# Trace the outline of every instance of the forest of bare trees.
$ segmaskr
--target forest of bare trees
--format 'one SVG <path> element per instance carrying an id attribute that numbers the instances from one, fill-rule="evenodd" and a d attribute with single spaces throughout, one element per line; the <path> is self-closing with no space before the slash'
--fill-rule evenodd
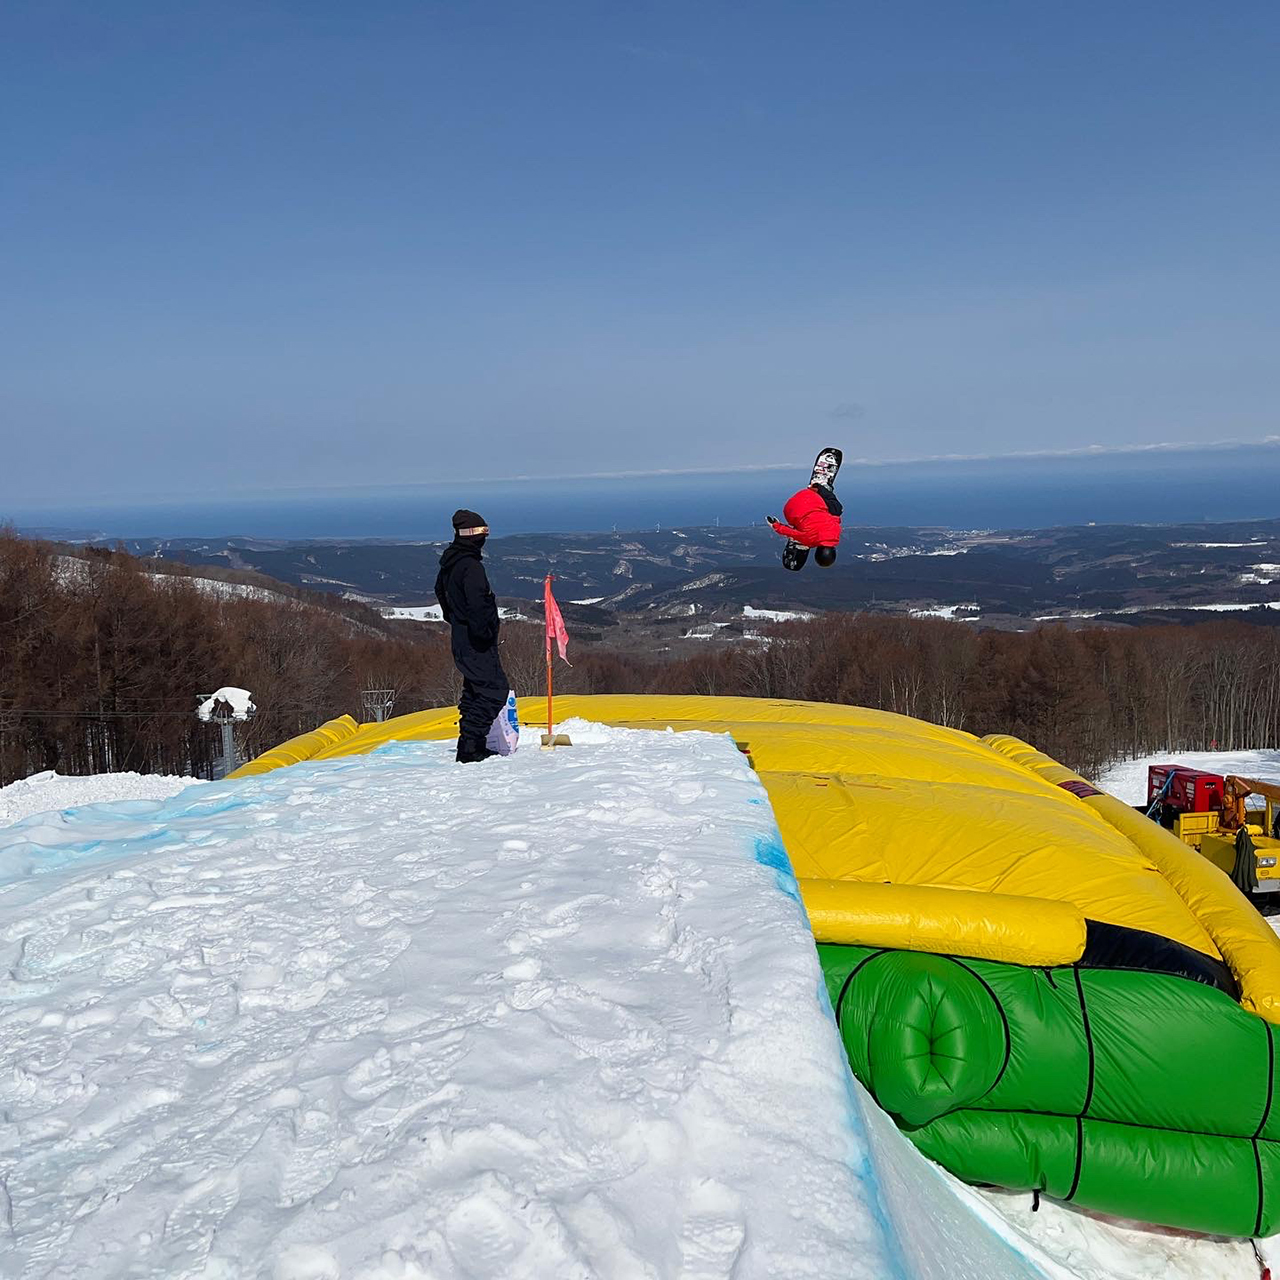
<path id="1" fill-rule="evenodd" d="M 394 688 L 397 713 L 453 703 L 459 691 L 445 636 L 435 629 L 387 625 L 375 612 L 344 602 L 336 611 L 319 598 L 266 598 L 209 591 L 187 576 L 149 573 L 147 563 L 113 551 L 81 554 L 0 533 L 0 784 L 46 768 L 75 774 L 126 769 L 209 776 L 217 751 L 216 734 L 194 718 L 196 697 L 231 683 L 252 690 L 259 712 L 242 730 L 241 750 L 247 756 L 343 712 L 360 717 L 363 688 Z M 1226 620 L 1192 627 L 1070 629 L 1049 625 L 1024 633 L 982 631 L 948 620 L 829 614 L 813 621 L 779 624 L 765 643 L 746 643 L 667 662 L 647 661 L 597 645 L 582 648 L 558 679 L 563 692 L 650 692 L 747 695 L 849 703 L 890 710 L 977 733 L 1012 732 L 1088 775 L 1115 758 L 1163 750 L 1258 747 L 1280 745 L 1280 631 Z M 538 693 L 544 685 L 542 643 L 538 627 L 511 623 L 503 631 L 503 662 L 518 693 Z"/>
<path id="2" fill-rule="evenodd" d="M 817 620 L 780 625 L 768 645 L 697 656 L 664 667 L 650 688 L 711 694 L 733 693 L 857 704 L 905 714 L 979 734 L 1011 732 L 1086 775 L 1095 774 L 1110 761 L 1154 752 L 1280 746 L 1280 635 L 1274 628 L 1226 621 L 1191 626 L 1071 629 L 1056 624 L 1021 633 L 976 630 L 962 623 L 933 619 L 899 619 L 869 615 L 825 615 Z"/>
<path id="3" fill-rule="evenodd" d="M 378 630 L 379 616 L 366 610 L 367 622 L 349 608 L 340 613 L 297 599 L 261 598 L 200 590 L 193 578 L 145 573 L 143 563 L 125 554 L 103 553 L 76 558 L 34 542 L 0 534 L 0 783 L 46 768 L 68 773 L 131 770 L 208 775 L 219 746 L 215 730 L 195 720 L 196 698 L 230 683 L 251 689 L 259 709 L 256 719 L 244 726 L 243 751 L 250 755 L 338 713 L 360 711 L 360 691 L 367 686 L 395 688 L 407 705 L 438 705 L 457 697 L 447 647 L 440 638 L 402 639 Z"/>

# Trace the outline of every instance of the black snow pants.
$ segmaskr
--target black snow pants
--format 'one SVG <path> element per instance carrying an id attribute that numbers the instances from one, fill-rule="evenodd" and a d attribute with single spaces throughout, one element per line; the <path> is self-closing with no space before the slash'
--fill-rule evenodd
<path id="1" fill-rule="evenodd" d="M 460 723 L 459 744 L 467 740 L 483 743 L 494 721 L 506 703 L 510 686 L 499 657 L 496 643 L 482 649 L 472 643 L 466 627 L 456 625 L 452 628 L 451 645 L 455 664 L 463 679 L 463 691 L 459 701 Z"/>

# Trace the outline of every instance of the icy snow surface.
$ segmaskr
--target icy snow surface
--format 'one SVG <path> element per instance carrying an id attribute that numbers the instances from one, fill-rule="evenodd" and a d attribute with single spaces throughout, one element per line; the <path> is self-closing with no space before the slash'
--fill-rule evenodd
<path id="1" fill-rule="evenodd" d="M 164 1277 L 387 1280 L 770 1277 L 884 1280 L 903 1274 L 868 1160 L 868 1134 L 825 1000 L 817 960 L 763 789 L 728 737 L 603 729 L 571 723 L 574 748 L 455 766 L 450 743 L 392 744 L 378 753 L 202 786 L 164 801 L 134 801 L 30 818 L 0 831 L 0 1270 L 11 1277 Z M 957 1279 L 1034 1274 L 972 1220 L 968 1224 L 1001 1266 L 947 1271 Z"/>
<path id="2" fill-rule="evenodd" d="M 167 798 L 192 785 L 201 785 L 197 779 L 175 776 L 120 773 L 84 776 L 63 776 L 49 770 L 0 788 L 0 829 L 36 813 L 48 813 L 96 803 L 138 799 L 154 800 Z"/>

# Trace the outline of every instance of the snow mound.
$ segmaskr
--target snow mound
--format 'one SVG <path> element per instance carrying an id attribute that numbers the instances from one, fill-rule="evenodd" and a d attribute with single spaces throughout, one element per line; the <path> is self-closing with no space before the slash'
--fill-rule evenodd
<path id="1" fill-rule="evenodd" d="M 154 800 L 165 799 L 192 785 L 202 785 L 198 779 L 164 775 L 144 775 L 130 772 L 83 776 L 63 776 L 48 770 L 0 788 L 0 829 L 36 813 L 48 813 L 80 806 L 105 802 L 137 799 Z"/>
<path id="2" fill-rule="evenodd" d="M 520 1278 L 831 1277 L 872 1280 L 905 1275 L 871 1163 L 870 1141 L 829 1011 L 811 938 L 763 788 L 727 736 L 629 731 L 575 724 L 573 748 L 454 766 L 450 743 L 392 744 L 371 756 L 300 765 L 251 779 L 208 784 L 162 801 L 136 800 L 26 819 L 0 833 L 0 1139 L 4 1271 L 30 1280 L 55 1277 Z"/>

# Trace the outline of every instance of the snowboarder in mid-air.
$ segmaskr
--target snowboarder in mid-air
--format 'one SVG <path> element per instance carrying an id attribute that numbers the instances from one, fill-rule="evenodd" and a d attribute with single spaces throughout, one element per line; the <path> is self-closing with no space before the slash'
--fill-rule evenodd
<path id="1" fill-rule="evenodd" d="M 493 723 L 508 701 L 509 683 L 498 654 L 499 611 L 482 562 L 482 548 L 490 530 L 481 516 L 463 508 L 453 514 L 454 541 L 443 551 L 435 591 L 445 621 L 451 625 L 451 645 L 454 662 L 464 682 L 459 704 L 460 728 L 456 758 L 458 762 L 478 762 L 497 754 L 486 745 L 486 738 Z"/>
<path id="2" fill-rule="evenodd" d="M 816 548 L 815 561 L 821 567 L 830 567 L 836 560 L 836 546 L 840 540 L 842 507 L 834 492 L 834 483 L 842 461 L 842 450 L 827 447 L 818 454 L 808 486 L 792 496 L 783 507 L 783 522 L 771 515 L 765 518 L 776 533 L 788 540 L 783 552 L 784 568 L 799 571 L 807 561 L 810 549 Z"/>

